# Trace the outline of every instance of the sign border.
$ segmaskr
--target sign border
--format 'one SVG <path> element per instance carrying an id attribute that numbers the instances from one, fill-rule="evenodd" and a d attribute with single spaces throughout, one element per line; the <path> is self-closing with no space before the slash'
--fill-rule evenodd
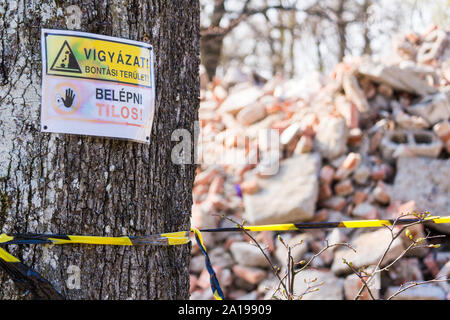
<path id="1" fill-rule="evenodd" d="M 92 39 L 118 43 L 123 44 L 132 45 L 147 49 L 150 51 L 150 85 L 140 84 L 116 80 L 106 79 L 99 79 L 82 76 L 69 75 L 57 74 L 49 72 L 48 67 L 47 54 L 45 56 L 45 74 L 54 76 L 75 78 L 86 79 L 93 79 L 102 81 L 106 81 L 118 83 L 130 84 L 144 87 L 149 88 L 153 88 L 154 83 L 153 70 L 154 59 L 153 54 L 153 49 L 152 45 L 142 42 L 132 40 L 128 39 L 123 39 L 123 41 L 118 41 L 117 38 L 101 35 L 94 34 L 86 32 L 81 32 L 66 30 L 62 30 L 42 29 L 42 35 L 44 38 L 44 44 L 45 48 L 42 49 L 42 54 L 44 57 L 44 49 L 46 54 L 47 52 L 47 36 L 50 35 L 65 36 Z"/>
<path id="2" fill-rule="evenodd" d="M 74 77 L 88 80 L 104 81 L 118 83 L 123 83 L 124 85 L 139 86 L 152 89 L 153 110 L 151 114 L 150 131 L 145 141 L 130 138 L 107 136 L 92 134 L 57 132 L 47 129 L 45 124 L 42 121 L 43 100 L 45 96 L 41 95 L 41 113 L 40 117 L 41 123 L 41 132 L 52 133 L 56 133 L 89 137 L 110 139 L 114 139 L 122 141 L 127 141 L 140 143 L 149 145 L 151 141 L 151 137 L 154 119 L 156 111 L 156 87 L 154 75 L 154 53 L 152 45 L 144 42 L 123 38 L 114 37 L 105 35 L 77 31 L 57 29 L 51 29 L 41 28 L 41 58 L 42 68 L 41 83 L 43 81 L 44 75 L 62 77 L 74 78 L 73 76 L 58 74 L 59 75 L 46 73 L 48 69 L 47 58 L 47 35 L 51 34 L 56 35 L 90 38 L 113 42 L 134 45 L 143 48 L 149 49 L 151 62 L 150 65 L 150 78 L 151 84 L 150 86 L 106 79 L 98 79 L 85 77 Z M 45 84 L 42 83 L 42 89 Z"/>

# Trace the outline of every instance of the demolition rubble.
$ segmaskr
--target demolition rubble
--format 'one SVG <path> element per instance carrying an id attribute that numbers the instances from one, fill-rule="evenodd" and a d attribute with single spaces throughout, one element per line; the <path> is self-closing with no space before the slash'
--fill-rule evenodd
<path id="1" fill-rule="evenodd" d="M 198 228 L 210 228 L 236 226 L 224 216 L 248 225 L 289 223 L 308 221 L 341 221 L 361 219 L 393 219 L 403 214 L 428 211 L 434 216 L 450 216 L 450 33 L 434 27 L 421 34 L 414 33 L 399 35 L 394 38 L 392 52 L 386 57 L 347 57 L 336 66 L 329 77 L 311 76 L 306 80 L 287 80 L 277 76 L 268 80 L 232 69 L 222 79 L 216 79 L 211 83 L 202 80 L 199 120 L 201 130 L 198 148 L 200 159 L 193 191 L 192 225 Z M 287 251 L 276 236 L 280 235 L 286 244 L 296 245 L 291 252 L 295 262 L 310 259 L 327 244 L 348 242 L 357 252 L 339 246 L 328 249 L 312 261 L 312 266 L 297 275 L 293 292 L 303 293 L 308 279 L 316 278 L 323 283 L 318 290 L 304 295 L 302 299 L 355 299 L 362 282 L 343 261 L 350 261 L 355 268 L 374 267 L 383 255 L 391 239 L 389 229 L 362 229 L 324 229 L 301 232 L 278 232 L 266 231 L 252 234 L 263 247 L 271 261 L 283 271 L 286 267 Z M 203 237 L 226 298 L 231 299 L 272 299 L 278 282 L 262 252 L 241 232 L 204 233 Z M 450 242 L 444 238 L 428 239 L 428 244 L 441 243 L 439 248 L 420 247 L 412 249 L 387 271 L 381 273 L 379 284 L 370 289 L 375 298 L 386 299 L 397 292 L 403 283 L 450 277 Z M 208 274 L 198 247 L 194 245 L 190 269 L 191 299 L 212 299 Z M 433 282 L 401 292 L 394 299 L 450 299 L 449 282 Z M 414 238 L 429 235 L 450 235 L 450 225 L 413 226 L 410 230 Z M 393 242 L 381 266 L 385 265 L 399 257 L 412 240 L 402 235 Z M 371 299 L 366 291 L 360 299 Z"/>

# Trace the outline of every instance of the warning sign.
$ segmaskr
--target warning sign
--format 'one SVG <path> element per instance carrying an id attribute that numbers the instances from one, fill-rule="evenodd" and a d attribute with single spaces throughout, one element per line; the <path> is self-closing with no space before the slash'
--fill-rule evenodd
<path id="1" fill-rule="evenodd" d="M 155 97 L 153 69 L 153 54 L 151 45 L 131 40 L 80 32 L 43 29 L 41 38 L 43 75 L 42 80 L 42 100 L 41 119 L 42 131 L 122 138 L 149 143 L 152 121 L 153 122 Z"/>

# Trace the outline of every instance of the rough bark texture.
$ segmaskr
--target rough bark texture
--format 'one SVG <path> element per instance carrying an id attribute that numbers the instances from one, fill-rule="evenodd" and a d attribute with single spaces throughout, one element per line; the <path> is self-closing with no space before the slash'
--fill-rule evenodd
<path id="1" fill-rule="evenodd" d="M 185 0 L 110 0 L 46 1 L 30 0 L 26 1 L 0 0 L 0 232 L 13 233 L 19 232 L 58 233 L 113 236 L 126 235 L 142 235 L 190 229 L 191 192 L 195 171 L 194 165 L 177 166 L 171 162 L 171 134 L 174 129 L 185 128 L 193 133 L 199 102 L 199 5 L 197 1 Z M 40 28 L 68 29 L 68 26 L 84 31 L 127 38 L 152 43 L 155 53 L 156 109 L 150 145 L 100 138 L 40 133 L 41 72 Z M 73 245 L 57 246 L 28 245 L 7 247 L 8 251 L 42 274 L 68 299 L 185 299 L 189 297 L 189 275 L 188 271 L 190 246 L 158 247 L 124 247 Z M 6 274 L 0 271 L 0 299 L 17 299 L 30 298 L 15 286 Z M 68 268 L 71 264 L 81 269 L 81 286 L 80 290 L 67 288 Z M 69 4 L 81 8 L 81 21 L 77 21 L 74 11 L 66 10 Z"/>
<path id="2" fill-rule="evenodd" d="M 215 74 L 221 58 L 223 43 L 224 36 L 220 35 L 214 35 L 210 36 L 206 36 L 202 37 L 201 46 L 202 63 L 205 67 L 208 77 L 210 80 L 214 79 Z"/>
<path id="3" fill-rule="evenodd" d="M 204 65 L 208 75 L 209 79 L 212 80 L 216 73 L 216 70 L 219 64 L 221 56 L 223 44 L 223 41 L 225 34 L 221 35 L 206 35 L 202 36 L 201 43 L 201 50 L 202 64 Z M 220 27 L 220 23 L 223 17 L 226 12 L 225 7 L 225 1 L 221 0 L 214 0 L 214 9 L 213 13 L 211 17 L 211 23 L 210 28 L 216 28 Z"/>

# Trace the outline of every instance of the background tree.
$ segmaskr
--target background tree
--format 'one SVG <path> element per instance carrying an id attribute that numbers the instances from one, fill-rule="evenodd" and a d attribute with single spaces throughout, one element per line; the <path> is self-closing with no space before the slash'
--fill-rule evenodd
<path id="1" fill-rule="evenodd" d="M 167 1 L 107 0 L 103 1 L 81 0 L 70 1 L 70 8 L 65 1 L 49 1 L 26 0 L 16 1 L 0 0 L 0 218 L 0 232 L 12 233 L 27 232 L 115 236 L 124 235 L 144 235 L 189 229 L 192 200 L 192 186 L 195 173 L 195 165 L 178 166 L 171 162 L 171 132 L 178 128 L 185 128 L 193 133 L 199 102 L 199 4 L 188 0 Z M 72 29 L 148 42 L 153 45 L 155 54 L 156 110 L 150 145 L 100 138 L 40 133 L 41 70 L 40 32 L 42 28 Z M 189 297 L 189 278 L 190 246 L 158 247 L 71 246 L 8 246 L 9 251 L 49 280 L 67 299 L 185 299 Z M 24 297 L 24 292 L 19 290 L 5 273 L 0 271 L 0 299 L 18 299 Z M 80 289 L 68 289 L 66 282 L 70 275 L 71 265 L 81 270 Z"/>
<path id="2" fill-rule="evenodd" d="M 243 0 L 239 1 L 233 0 L 214 0 L 214 4 L 212 8 L 212 12 L 208 15 L 208 6 L 211 6 L 211 3 L 207 1 L 202 1 L 202 10 L 205 14 L 201 30 L 202 39 L 201 46 L 202 62 L 210 79 L 215 75 L 221 57 L 224 37 L 242 22 L 247 20 L 251 16 L 259 14 L 265 15 L 269 10 L 286 11 L 291 11 L 296 10 L 295 4 L 297 3 L 297 0 L 289 1 L 291 3 L 283 4 L 281 0 L 278 3 L 270 4 L 265 0 L 261 6 L 261 1 Z"/>
<path id="3" fill-rule="evenodd" d="M 410 0 L 319 0 L 216 0 L 214 7 L 211 1 L 201 0 L 203 6 L 202 15 L 202 61 L 211 77 L 217 70 L 220 77 L 232 66 L 241 69 L 245 66 L 259 72 L 264 72 L 264 76 L 270 77 L 277 73 L 290 78 L 309 74 L 312 71 L 329 72 L 345 55 L 378 54 L 386 53 L 390 46 L 392 37 L 396 33 L 423 32 L 432 22 L 444 27 L 449 23 L 449 11 L 450 5 L 447 0 L 426 1 Z M 210 46 L 215 48 L 214 54 L 211 54 Z"/>
<path id="4" fill-rule="evenodd" d="M 355 0 L 312 1 L 302 2 L 295 0 L 263 0 L 257 1 L 247 0 L 243 1 L 229 0 L 215 0 L 208 16 L 208 2 L 203 2 L 203 9 L 205 17 L 202 29 L 202 43 L 201 47 L 202 61 L 211 80 L 221 60 L 226 64 L 228 60 L 237 58 L 232 54 L 236 51 L 231 49 L 231 56 L 223 56 L 222 51 L 224 38 L 239 25 L 244 22 L 249 26 L 253 33 L 252 39 L 260 45 L 265 44 L 268 49 L 267 55 L 271 65 L 273 74 L 279 73 L 292 77 L 295 72 L 295 44 L 297 39 L 309 34 L 313 36 L 315 40 L 325 37 L 325 32 L 329 32 L 330 28 L 334 30 L 336 34 L 337 59 L 341 61 L 348 48 L 347 42 L 347 25 L 357 23 L 365 23 L 367 19 L 367 13 L 371 4 L 370 0 L 359 1 Z M 365 43 L 365 50 L 370 51 L 370 40 L 367 34 L 368 29 L 366 24 Z M 323 64 L 322 53 L 318 51 L 319 70 Z M 265 19 L 249 19 L 256 15 Z M 238 46 L 246 46 L 243 42 L 237 41 Z M 251 47 L 256 50 L 256 44 Z M 315 45 L 320 46 L 320 41 Z"/>

